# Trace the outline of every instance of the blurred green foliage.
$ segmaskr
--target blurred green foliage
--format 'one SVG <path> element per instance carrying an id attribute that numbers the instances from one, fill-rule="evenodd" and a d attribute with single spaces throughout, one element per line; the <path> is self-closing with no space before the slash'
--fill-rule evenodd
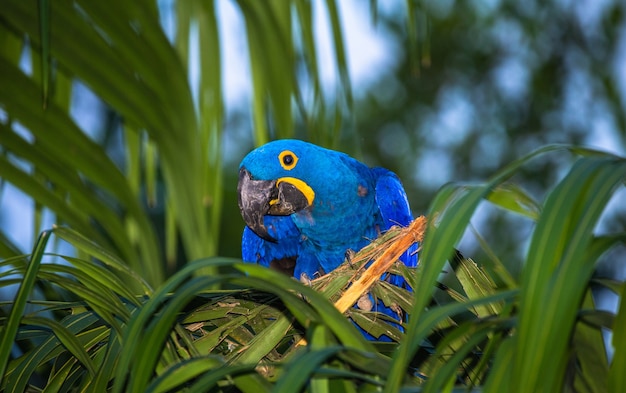
<path id="1" fill-rule="evenodd" d="M 35 50 L 32 55 L 32 76 L 37 82 L 45 69 L 54 76 L 50 94 L 66 106 L 85 97 L 80 88 L 65 81 L 66 69 L 79 78 L 109 105 L 90 107 L 85 115 L 103 119 L 91 132 L 116 163 L 131 176 L 133 192 L 147 202 L 171 271 L 189 257 L 211 254 L 238 256 L 240 226 L 235 202 L 236 164 L 250 148 L 271 138 L 295 136 L 350 153 L 372 165 L 381 165 L 396 171 L 403 180 L 415 213 L 423 213 L 436 190 L 448 181 L 484 179 L 508 161 L 547 143 L 585 144 L 623 153 L 626 119 L 623 36 L 624 6 L 618 0 L 596 3 L 559 1 L 541 2 L 487 1 L 470 2 L 438 1 L 409 2 L 410 6 L 371 3 L 368 10 L 374 30 L 384 38 L 385 68 L 376 68 L 356 86 L 350 79 L 348 54 L 369 49 L 366 42 L 348 40 L 347 27 L 341 25 L 348 7 L 330 2 L 326 6 L 297 1 L 290 6 L 292 19 L 282 6 L 258 7 L 246 1 L 233 3 L 244 22 L 250 61 L 250 74 L 240 76 L 251 83 L 253 106 L 223 102 L 224 48 L 219 47 L 224 30 L 214 20 L 218 6 L 192 2 L 160 2 L 160 20 L 167 22 L 179 59 L 166 68 L 181 76 L 196 67 L 199 84 L 185 87 L 186 81 L 168 82 L 164 103 L 183 93 L 188 107 L 192 96 L 199 97 L 192 112 L 171 108 L 200 120 L 196 130 L 183 132 L 213 147 L 200 154 L 198 189 L 201 201 L 215 203 L 214 208 L 204 206 L 208 217 L 198 216 L 196 228 L 209 228 L 201 245 L 189 245 L 191 235 L 176 234 L 191 224 L 176 222 L 167 173 L 166 157 L 144 137 L 133 143 L 124 130 L 132 117 L 111 98 L 107 98 L 85 71 L 63 64 L 57 55 L 62 35 L 49 47 L 55 60 L 47 69 Z M 536 198 L 542 197 L 568 164 L 568 157 L 555 155 L 520 173 L 516 181 Z M 328 33 L 334 39 L 334 64 L 323 63 L 313 26 L 315 15 L 326 12 L 332 24 Z M 5 55 L 14 60 L 27 58 L 8 7 L 3 19 Z M 138 76 L 155 66 L 136 56 L 140 41 L 113 49 L 108 56 L 125 59 Z M 477 223 L 481 234 L 488 238 L 516 220 L 491 211 Z M 523 226 L 497 245 L 499 251 L 519 261 L 520 247 L 530 228 Z M 624 227 L 626 212 L 618 206 L 603 224 L 612 229 Z M 329 68 L 339 75 L 340 87 L 325 84 L 320 71 Z M 32 20 L 30 33 L 36 50 L 40 33 L 37 20 Z M 99 80 L 121 78 L 111 65 L 106 74 L 92 75 Z M 52 6 L 52 39 L 62 22 Z M 74 13 L 89 22 L 88 8 L 77 3 Z M 137 131 L 155 137 L 152 127 L 162 120 L 155 120 Z M 485 257 L 475 242 L 464 245 L 469 253 Z M 32 18 L 39 17 L 38 9 L 24 3 Z M 108 52 L 93 47 L 99 61 Z M 159 78 L 141 76 L 153 87 Z M 124 19 L 124 12 L 106 14 L 111 18 Z M 129 78 L 125 91 L 137 94 Z M 166 127 L 181 133 L 181 124 Z M 134 101 L 151 101 L 148 97 L 135 96 Z M 200 58 L 188 56 L 200 47 Z M 154 115 L 142 113 L 143 121 Z M 163 111 L 154 105 L 146 110 Z M 185 172 L 195 165 L 185 164 Z M 281 18 L 277 25 L 269 21 Z"/>
<path id="2" fill-rule="evenodd" d="M 626 150 L 626 60 L 623 47 L 626 9 L 620 1 L 590 2 L 551 1 L 547 2 L 485 1 L 469 2 L 423 1 L 409 13 L 401 6 L 375 15 L 376 31 L 386 38 L 385 56 L 390 67 L 372 69 L 370 78 L 354 88 L 354 112 L 342 114 L 342 133 L 335 146 L 373 165 L 380 165 L 395 170 L 403 181 L 415 213 L 423 213 L 437 190 L 448 181 L 477 181 L 485 178 L 511 160 L 548 143 L 582 144 L 623 154 Z M 475 222 L 484 237 L 491 238 L 507 227 L 520 227 L 493 246 L 508 258 L 519 262 L 530 228 L 516 217 L 490 210 Z M 533 163 L 531 168 L 520 171 L 514 181 L 537 198 L 543 197 L 569 164 L 569 156 L 555 154 Z M 601 225 L 608 229 L 617 230 L 626 226 L 626 210 L 623 203 L 616 203 Z M 321 129 L 299 123 L 297 135 L 314 140 Z M 474 242 L 464 242 L 467 252 L 482 258 L 487 257 Z M 367 43 L 352 43 L 357 51 L 368 51 Z M 406 18 L 412 18 L 417 26 L 407 28 Z M 222 252 L 228 252 L 229 245 L 225 244 Z"/>
<path id="3" fill-rule="evenodd" d="M 424 212 L 436 190 L 448 181 L 474 181 L 484 179 L 506 163 L 547 143 L 583 144 L 624 154 L 626 146 L 626 56 L 624 49 L 625 5 L 619 1 L 588 2 L 556 1 L 478 1 L 474 2 L 426 1 L 416 12 L 423 24 L 419 28 L 426 33 L 418 43 L 420 59 L 415 62 L 411 56 L 411 43 L 403 23 L 395 14 L 388 18 L 379 15 L 379 22 L 392 33 L 389 55 L 401 59 L 397 68 L 382 73 L 375 84 L 356 105 L 357 130 L 364 153 L 370 163 L 389 167 L 397 172 L 403 180 L 413 207 L 417 212 Z M 494 238 L 505 228 L 520 227 L 491 246 L 511 259 L 518 260 L 530 228 L 515 218 L 490 211 L 475 222 L 484 238 Z M 570 158 L 563 155 L 552 155 L 521 171 L 513 180 L 537 198 L 541 198 L 563 174 Z M 625 203 L 617 203 L 603 225 L 615 231 L 626 226 Z M 464 250 L 481 259 L 485 256 L 480 249 L 466 241 Z"/>

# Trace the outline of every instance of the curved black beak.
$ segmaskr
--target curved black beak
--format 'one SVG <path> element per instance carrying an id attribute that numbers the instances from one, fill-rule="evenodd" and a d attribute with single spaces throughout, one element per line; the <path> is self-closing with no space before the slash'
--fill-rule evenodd
<path id="1" fill-rule="evenodd" d="M 264 224 L 263 218 L 270 208 L 270 202 L 274 193 L 276 181 L 260 180 L 253 180 L 249 171 L 243 167 L 239 170 L 239 177 L 237 189 L 238 195 L 238 205 L 242 216 L 247 226 L 262 238 L 271 241 L 276 241 L 269 234 Z"/>
<path id="2" fill-rule="evenodd" d="M 310 202 L 302 191 L 295 185 L 290 182 L 286 179 L 268 180 L 255 180 L 246 168 L 242 167 L 239 172 L 238 190 L 238 203 L 241 214 L 247 226 L 263 239 L 275 242 L 276 240 L 268 232 L 263 219 L 265 215 L 289 215 L 301 210 L 309 206 Z"/>

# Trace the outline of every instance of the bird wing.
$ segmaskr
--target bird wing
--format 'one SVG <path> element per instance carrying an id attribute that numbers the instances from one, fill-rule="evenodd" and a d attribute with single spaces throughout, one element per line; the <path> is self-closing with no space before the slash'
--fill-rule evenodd
<path id="1" fill-rule="evenodd" d="M 395 225 L 405 226 L 409 225 L 413 218 L 405 191 L 399 179 L 394 173 L 383 168 L 374 168 L 375 173 L 378 174 L 376 184 L 376 202 L 378 206 L 384 223 L 385 229 L 388 229 Z"/>
<path id="2" fill-rule="evenodd" d="M 383 229 L 388 229 L 395 225 L 406 226 L 410 224 L 413 218 L 405 191 L 398 177 L 392 172 L 383 168 L 373 168 L 374 171 L 377 176 L 376 187 L 376 200 L 381 216 L 383 223 Z M 414 243 L 404 254 L 400 259 L 406 266 L 411 267 L 417 266 L 417 249 L 418 245 Z M 403 280 L 399 280 L 396 284 L 399 285 L 403 284 Z"/>

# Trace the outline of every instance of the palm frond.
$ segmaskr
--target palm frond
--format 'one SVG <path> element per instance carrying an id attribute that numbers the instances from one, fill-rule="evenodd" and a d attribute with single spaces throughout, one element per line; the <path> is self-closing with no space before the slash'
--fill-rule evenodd
<path id="1" fill-rule="evenodd" d="M 436 200 L 423 241 L 421 231 L 427 220 L 419 217 L 409 228 L 393 228 L 328 274 L 304 284 L 273 270 L 227 258 L 209 258 L 193 261 L 159 287 L 152 289 L 106 248 L 94 244 L 69 228 L 58 227 L 43 236 L 28 263 L 19 256 L 2 262 L 25 277 L 11 313 L 3 319 L 2 357 L 5 367 L 2 389 L 22 392 L 40 375 L 49 375 L 47 384 L 63 391 L 98 388 L 103 391 L 150 391 L 227 389 L 231 385 L 242 391 L 285 389 L 291 387 L 352 390 L 361 385 L 375 388 L 438 391 L 454 386 L 476 387 L 489 391 L 513 390 L 523 373 L 507 365 L 518 364 L 528 379 L 524 384 L 550 383 L 556 390 L 564 387 L 593 391 L 621 387 L 620 366 L 625 349 L 617 330 L 613 344 L 613 359 L 608 359 L 601 329 L 618 329 L 623 319 L 623 306 L 616 314 L 598 310 L 591 295 L 592 285 L 603 285 L 621 295 L 625 284 L 590 278 L 595 263 L 606 251 L 626 240 L 625 234 L 595 236 L 592 230 L 611 192 L 624 184 L 624 160 L 610 155 L 579 157 L 564 180 L 555 187 L 541 207 L 533 239 L 528 254 L 521 281 L 500 289 L 487 270 L 453 249 L 462 228 L 447 228 L 448 222 L 459 224 L 459 214 L 470 216 L 478 195 L 493 203 L 500 199 L 489 198 L 489 190 L 513 172 L 507 167 L 485 186 L 446 187 Z M 42 263 L 47 256 L 42 252 L 51 233 L 81 249 L 90 260 L 64 256 L 67 266 Z M 383 314 L 350 307 L 366 291 L 407 315 L 408 322 L 400 324 Z M 30 303 L 33 311 L 26 311 L 27 300 L 37 281 L 44 281 L 59 289 L 57 299 Z M 414 270 L 393 262 L 415 241 L 421 241 L 420 266 Z M 386 271 L 403 276 L 415 292 L 376 279 L 366 285 L 359 284 Z M 394 340 L 386 343 L 367 342 L 355 325 L 375 336 L 384 334 Z M 23 355 L 11 358 L 11 340 L 23 343 Z M 10 285 L 16 282 L 10 272 L 0 277 L 0 285 Z M 223 272 L 217 275 L 196 275 L 208 268 Z M 435 280 L 430 288 L 423 288 L 428 273 Z M 565 287 L 564 280 L 577 280 L 576 288 Z M 49 312 L 59 316 L 58 321 L 48 319 Z M 509 198 L 500 206 L 510 208 Z M 601 195 L 589 190 L 606 189 Z M 543 373 L 550 363 L 551 375 Z M 549 335 L 549 342 L 536 340 Z M 442 260 L 427 259 L 440 254 Z M 446 242 L 429 246 L 429 241 Z M 545 318 L 547 312 L 559 318 Z"/>

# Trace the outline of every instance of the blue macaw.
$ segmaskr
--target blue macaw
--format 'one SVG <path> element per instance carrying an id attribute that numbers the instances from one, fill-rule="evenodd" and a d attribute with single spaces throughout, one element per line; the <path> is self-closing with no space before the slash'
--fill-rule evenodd
<path id="1" fill-rule="evenodd" d="M 246 262 L 256 263 L 283 271 L 297 279 L 312 278 L 331 272 L 343 262 L 348 250 L 358 251 L 393 225 L 407 226 L 411 221 L 412 216 L 405 192 L 399 179 L 393 172 L 383 168 L 371 168 L 347 155 L 298 140 L 278 140 L 264 145 L 252 151 L 242 160 L 239 171 L 238 192 L 239 207 L 245 223 L 242 241 L 242 259 Z M 400 259 L 410 268 L 417 265 L 416 245 Z M 399 319 L 397 314 L 378 301 L 375 309 Z M 384 278 L 399 286 L 407 286 L 401 277 L 388 275 Z"/>

